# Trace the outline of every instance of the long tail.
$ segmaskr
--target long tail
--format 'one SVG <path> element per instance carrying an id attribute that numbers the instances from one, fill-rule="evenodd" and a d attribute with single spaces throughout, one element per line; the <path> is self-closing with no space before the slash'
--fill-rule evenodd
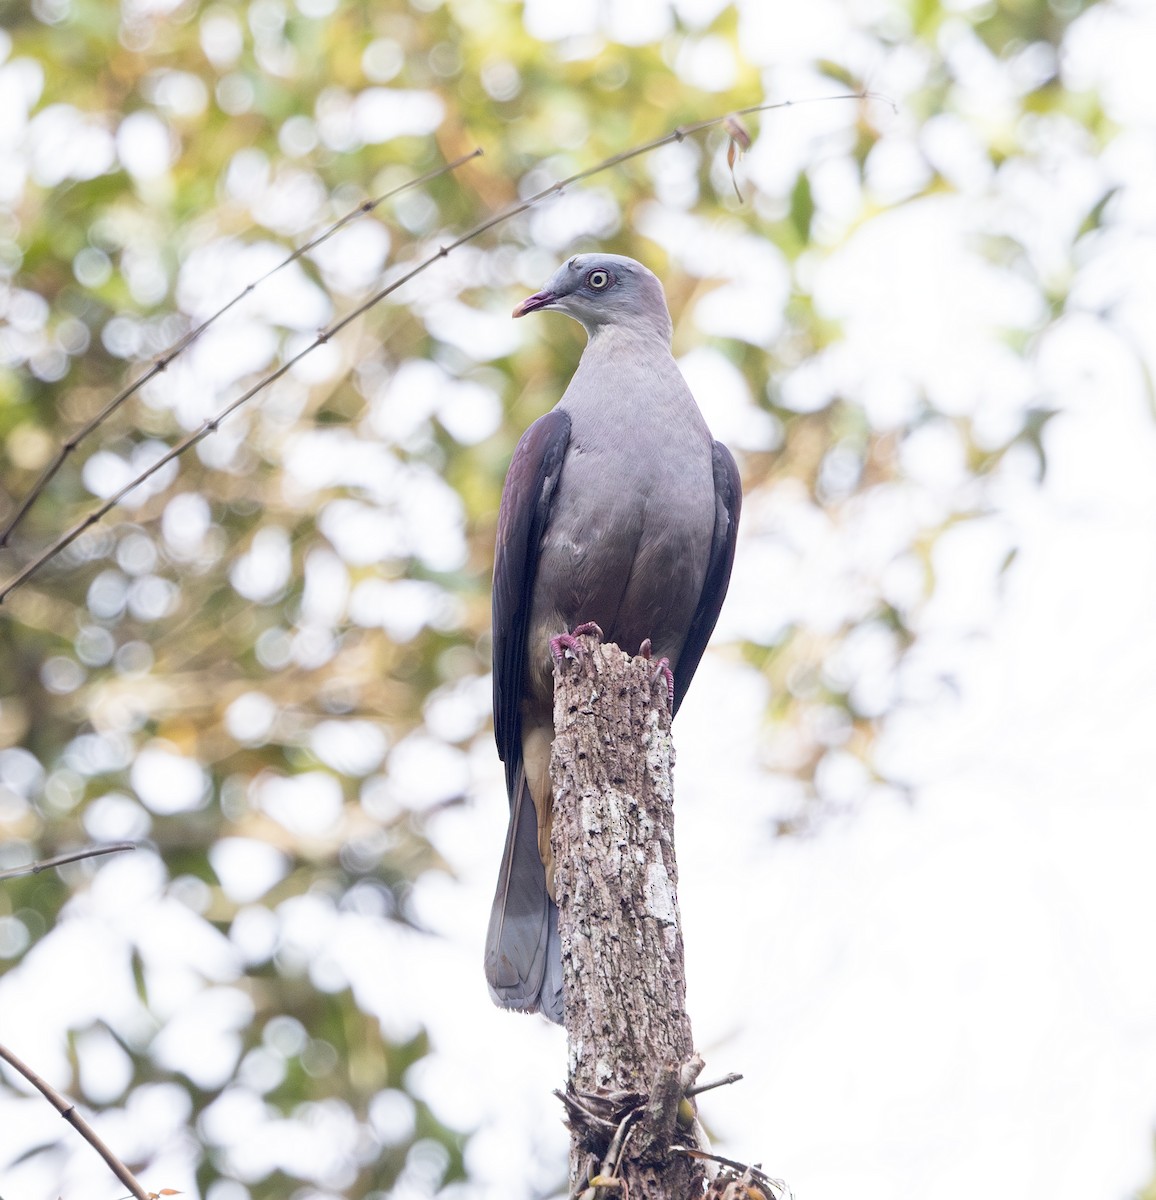
<path id="1" fill-rule="evenodd" d="M 547 893 L 545 871 L 538 849 L 536 813 L 521 769 L 516 778 L 516 791 L 486 943 L 485 970 L 492 996 L 499 1006 L 521 1011 L 540 1011 L 557 1024 L 563 1023 L 561 946 L 558 931 L 558 909 Z"/>

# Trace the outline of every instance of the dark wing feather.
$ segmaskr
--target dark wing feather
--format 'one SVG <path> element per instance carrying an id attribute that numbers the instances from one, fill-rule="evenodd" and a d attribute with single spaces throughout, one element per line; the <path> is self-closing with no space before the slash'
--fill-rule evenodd
<path id="1" fill-rule="evenodd" d="M 704 586 L 679 659 L 675 679 L 674 713 L 678 711 L 717 621 L 728 587 L 733 563 L 741 504 L 741 481 L 734 458 L 722 443 L 714 441 L 712 460 L 716 500 L 716 522 Z"/>
<path id="2" fill-rule="evenodd" d="M 518 442 L 503 489 L 496 542 L 492 602 L 494 721 L 498 752 L 506 767 L 507 786 L 512 805 L 517 792 L 516 779 L 521 757 L 520 705 L 525 669 L 526 641 L 540 546 L 569 441 L 570 419 L 567 413 L 554 409 L 533 423 Z"/>

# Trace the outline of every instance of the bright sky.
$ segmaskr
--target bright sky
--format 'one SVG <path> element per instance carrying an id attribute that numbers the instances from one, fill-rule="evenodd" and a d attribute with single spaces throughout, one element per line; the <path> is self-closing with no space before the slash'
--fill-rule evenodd
<path id="1" fill-rule="evenodd" d="M 870 184 L 878 196 L 902 195 L 911 182 L 912 138 L 932 148 L 959 191 L 865 224 L 838 252 L 812 263 L 816 301 L 847 330 L 840 347 L 793 380 L 792 404 L 837 385 L 862 396 L 876 429 L 898 422 L 921 387 L 948 413 L 971 413 L 995 440 L 1028 403 L 1060 408 L 1046 435 L 1050 471 L 1042 488 L 1009 470 L 996 487 L 997 513 L 945 537 L 935 557 L 941 595 L 922 618 L 927 653 L 894 687 L 911 701 L 889 728 L 886 767 L 915 786 L 913 805 L 883 793 L 809 840 L 769 838 L 763 685 L 720 653 L 707 656 L 677 726 L 678 840 L 692 1017 L 709 1076 L 741 1070 L 745 1082 L 707 1096 L 702 1109 L 723 1154 L 760 1163 L 803 1200 L 954 1200 L 975 1195 L 1122 1200 L 1150 1176 L 1156 1113 L 1156 981 L 1150 880 L 1156 833 L 1150 721 L 1156 710 L 1156 426 L 1135 353 L 1156 369 L 1156 121 L 1148 76 L 1156 54 L 1156 13 L 1137 2 L 1093 9 L 1070 46 L 1071 77 L 1102 87 L 1122 134 L 1100 162 L 1057 135 L 1044 169 L 991 185 L 958 118 L 915 129 L 902 111 L 903 62 L 882 63 L 876 85 L 901 103 Z M 520 1198 L 557 1184 L 567 1141 L 552 1093 L 565 1074 L 561 1031 L 492 1008 L 479 964 L 506 812 L 498 761 L 488 741 L 467 761 L 428 738 L 391 757 L 393 789 L 373 798 L 383 814 L 403 795 L 433 804 L 432 778 L 470 784 L 478 802 L 437 816 L 431 834 L 461 878 L 427 875 L 416 888 L 418 909 L 441 938 L 421 938 L 371 916 L 338 918 L 320 901 L 303 896 L 292 914 L 287 952 L 309 961 L 318 987 L 347 976 L 392 1035 L 428 1024 L 439 1053 L 419 1063 L 413 1084 L 447 1122 L 481 1130 L 470 1144 L 471 1198 Z M 105 864 L 67 922 L 0 989 L 0 1027 L 32 1030 L 21 1048 L 46 1075 L 62 1069 L 58 1030 L 94 1011 L 145 1019 L 108 964 L 135 938 L 153 955 L 166 1061 L 210 1083 L 230 1068 L 248 1008 L 234 982 L 275 933 L 256 905 L 225 942 L 191 917 L 199 897 L 161 898 L 158 873 L 141 856 Z M 918 438 L 906 463 L 919 488 L 865 505 L 837 526 L 789 495 L 748 509 L 721 638 L 763 634 L 798 614 L 838 622 L 860 576 L 883 570 L 914 519 L 960 499 L 959 446 L 945 422 Z M 684 365 L 716 432 L 741 450 L 774 434 L 703 336 L 752 319 L 751 296 L 779 296 L 786 276 L 774 252 L 732 233 L 691 241 L 677 216 L 655 204 L 643 230 L 691 271 L 701 253 L 743 264 L 731 285 L 699 307 Z M 1039 264 L 1064 272 L 1056 251 L 1105 181 L 1122 187 L 1117 226 L 1073 266 L 1075 309 L 1025 366 L 996 333 L 1035 322 L 1033 291 L 970 253 L 975 235 L 1014 228 Z M 255 1172 L 269 1159 L 343 1154 L 345 1131 L 324 1113 L 256 1140 L 260 1073 L 276 1063 L 249 1062 L 254 1091 L 214 1110 L 208 1123 Z M 778 83 L 847 25 L 852 7 L 783 8 L 745 4 L 744 50 L 774 46 Z M 745 162 L 749 180 L 770 186 L 845 117 L 819 108 L 796 110 Z M 272 787 L 262 804 L 291 830 L 328 820 L 337 798 L 320 772 Z M 224 843 L 213 860 L 232 896 L 255 899 L 283 868 L 275 849 Z M 183 808 L 197 804 L 204 779 L 157 749 L 137 758 L 133 786 Z M 129 1118 L 102 1129 L 120 1147 L 178 1130 L 185 1117 L 177 1089 L 156 1087 Z M 417 365 L 405 387 L 483 438 L 495 419 L 490 396 L 453 394 Z M 372 728 L 320 735 L 324 762 L 369 771 L 385 749 Z M 526 18 L 541 38 L 583 33 L 595 6 L 534 0 Z M 836 168 L 814 174 L 837 244 L 840 203 L 853 224 L 861 199 Z M 440 535 L 399 524 L 380 533 L 456 554 L 454 513 L 430 501 Z M 430 724 L 483 720 L 485 687 L 442 701 Z M 91 1034 L 80 1061 L 116 1093 L 118 1051 Z M 641 3 L 612 32 L 625 41 L 650 39 L 668 10 Z M 37 1140 L 42 1102 L 5 1103 L 5 1134 Z M 253 696 L 229 713 L 235 735 L 260 737 L 271 713 Z M 105 836 L 132 836 L 132 805 L 111 799 L 93 818 Z M 374 1113 L 380 1131 L 404 1135 L 413 1114 L 399 1092 Z M 428 595 L 396 596 L 394 636 L 409 636 Z M 284 551 L 271 533 L 261 571 L 236 563 L 237 590 L 257 586 Z M 720 79 L 726 50 L 707 44 L 683 70 Z M 999 121 L 998 80 L 974 90 L 975 119 Z M 325 455 L 311 444 L 288 469 L 308 489 Z M 429 1195 L 429 1175 L 416 1160 L 396 1200 Z M 434 318 L 465 338 L 472 314 L 444 305 Z M 153 1177 L 184 1178 L 180 1137 Z M 18 1168 L 7 1183 L 32 1195 L 44 1180 Z M 337 584 L 314 589 L 316 612 L 334 611 Z M 793 556 L 771 551 L 784 527 L 798 532 Z M 658 186 L 677 187 L 681 163 L 671 155 Z M 561 225 L 547 215 L 539 228 L 552 249 Z M 963 45 L 957 67 L 985 78 Z M 1001 581 L 995 570 L 1010 546 L 1019 552 Z M 86 1158 L 73 1167 L 77 1195 L 91 1168 Z M 487 339 L 544 335 L 487 328 Z M 206 998 L 197 973 L 218 985 Z"/>

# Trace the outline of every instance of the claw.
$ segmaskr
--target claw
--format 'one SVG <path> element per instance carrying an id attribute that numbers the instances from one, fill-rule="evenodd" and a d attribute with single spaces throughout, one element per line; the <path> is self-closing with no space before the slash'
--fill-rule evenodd
<path id="1" fill-rule="evenodd" d="M 650 660 L 652 656 L 652 643 L 650 638 L 646 638 L 642 642 L 639 647 L 638 655 L 646 660 Z"/>
<path id="2" fill-rule="evenodd" d="M 593 636 L 602 642 L 604 635 L 600 627 L 595 622 L 586 622 L 575 627 L 572 632 L 558 635 L 550 639 L 549 645 L 552 658 L 556 665 L 560 665 L 568 653 L 575 659 L 581 658 L 585 652 L 585 648 L 579 639 L 583 636 Z"/>
<path id="3" fill-rule="evenodd" d="M 560 666 L 568 652 L 573 658 L 578 658 L 584 652 L 579 640 L 571 634 L 563 633 L 550 639 L 549 645 L 551 656 L 555 664 Z"/>
<path id="4" fill-rule="evenodd" d="M 655 663 L 651 679 L 652 684 L 656 683 L 661 676 L 665 679 L 667 696 L 668 710 L 673 713 L 675 697 L 674 679 L 667 657 L 662 657 Z"/>

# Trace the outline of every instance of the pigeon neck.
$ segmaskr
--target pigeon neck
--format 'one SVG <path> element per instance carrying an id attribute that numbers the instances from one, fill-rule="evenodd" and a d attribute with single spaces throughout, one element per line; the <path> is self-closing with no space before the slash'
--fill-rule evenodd
<path id="1" fill-rule="evenodd" d="M 625 352 L 636 347 L 660 347 L 669 354 L 671 346 L 672 330 L 668 320 L 664 328 L 660 328 L 655 324 L 642 321 L 628 324 L 608 322 L 588 327 L 589 348 L 602 351 L 617 350 Z"/>

